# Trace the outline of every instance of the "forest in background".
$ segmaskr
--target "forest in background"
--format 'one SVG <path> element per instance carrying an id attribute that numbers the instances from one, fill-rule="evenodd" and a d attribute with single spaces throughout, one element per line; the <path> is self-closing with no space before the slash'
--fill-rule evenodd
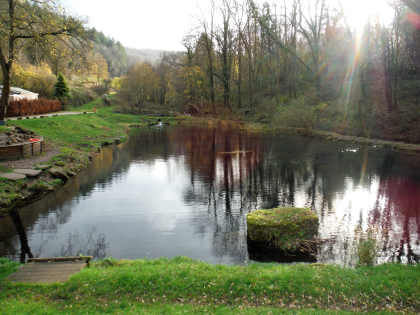
<path id="1" fill-rule="evenodd" d="M 127 73 L 128 65 L 128 57 L 124 47 L 118 42 L 93 28 L 94 29 L 85 29 L 85 46 L 75 46 L 71 39 L 39 42 L 35 41 L 27 41 L 19 51 L 13 69 L 11 80 L 11 84 L 40 94 L 40 97 L 54 98 L 54 89 L 59 73 L 64 76 L 70 88 L 70 95 L 67 103 L 75 106 L 82 105 L 105 93 L 109 88 L 112 82 L 112 78 L 121 76 Z"/>
<path id="2" fill-rule="evenodd" d="M 258 121 L 277 125 L 327 130 L 353 135 L 414 142 L 420 142 L 420 7 L 419 1 L 397 0 L 390 2 L 394 12 L 393 21 L 382 22 L 372 18 L 360 33 L 347 24 L 345 12 L 323 0 L 306 1 L 300 0 L 278 1 L 276 5 L 264 4 L 259 6 L 253 1 L 221 0 L 212 2 L 212 8 L 205 19 L 201 20 L 195 31 L 185 36 L 184 43 L 186 53 L 165 54 L 158 64 L 137 64 L 131 67 L 121 85 L 120 98 L 124 110 L 134 112 L 146 112 L 150 109 L 160 110 L 165 109 L 197 115 L 210 115 Z"/>
<path id="3" fill-rule="evenodd" d="M 75 106 L 84 104 L 99 96 L 115 92 L 120 111 L 134 113 L 179 113 L 263 122 L 275 125 L 335 131 L 344 134 L 420 143 L 420 5 L 417 0 L 394 0 L 390 3 L 395 14 L 392 21 L 382 22 L 372 18 L 360 33 L 347 24 L 345 12 L 325 0 L 287 0 L 259 5 L 251 0 L 213 0 L 207 16 L 199 20 L 193 31 L 184 37 L 185 52 L 162 52 L 150 50 L 127 49 L 119 42 L 106 36 L 102 32 L 83 26 L 79 33 L 79 41 L 71 37 L 34 38 L 20 41 L 11 77 L 11 84 L 39 93 L 42 97 L 53 98 L 57 75 L 63 74 L 71 90 L 66 103 Z M 29 14 L 39 6 L 36 1 L 26 1 Z M 47 18 L 60 20 L 59 11 L 53 11 Z M 47 9 L 42 8 L 38 16 L 45 16 Z"/>

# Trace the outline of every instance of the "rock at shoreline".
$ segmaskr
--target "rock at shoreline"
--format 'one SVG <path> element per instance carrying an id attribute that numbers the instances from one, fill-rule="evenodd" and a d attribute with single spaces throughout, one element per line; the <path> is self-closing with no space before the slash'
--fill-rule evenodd
<path id="1" fill-rule="evenodd" d="M 20 174 L 26 175 L 28 177 L 37 177 L 43 172 L 39 170 L 27 169 L 15 169 L 14 172 Z"/>
<path id="2" fill-rule="evenodd" d="M 71 170 L 67 170 L 66 172 L 69 177 L 73 177 L 77 175 L 77 173 Z"/>
<path id="3" fill-rule="evenodd" d="M 319 222 L 317 215 L 310 209 L 291 208 L 280 208 L 269 210 L 258 210 L 247 215 L 248 237 L 248 241 L 255 243 L 267 248 L 279 249 L 285 251 L 296 252 L 303 251 L 307 248 L 309 244 L 313 243 L 318 232 Z"/>
<path id="4" fill-rule="evenodd" d="M 14 181 L 21 180 L 26 178 L 26 175 L 15 173 L 0 173 L 0 177 L 3 178 Z"/>
<path id="5" fill-rule="evenodd" d="M 49 174 L 55 178 L 61 179 L 62 181 L 67 182 L 67 181 L 69 178 L 66 171 L 64 169 L 58 168 L 52 168 L 48 170 Z"/>
<path id="6" fill-rule="evenodd" d="M 35 167 L 37 168 L 44 171 L 52 167 L 51 166 L 51 165 L 44 164 L 40 164 Z"/>
<path id="7" fill-rule="evenodd" d="M 27 142 L 32 138 L 36 138 L 36 136 L 34 132 L 24 129 L 20 127 L 10 127 L 10 130 L 6 132 L 2 135 L 0 137 L 0 146 L 7 146 Z"/>

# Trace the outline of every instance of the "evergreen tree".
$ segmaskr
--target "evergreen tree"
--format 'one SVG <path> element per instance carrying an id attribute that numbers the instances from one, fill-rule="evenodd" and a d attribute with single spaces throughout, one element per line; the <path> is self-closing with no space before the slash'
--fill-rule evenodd
<path id="1" fill-rule="evenodd" d="M 64 76 L 60 73 L 58 76 L 57 81 L 54 87 L 54 96 L 61 100 L 64 98 L 69 96 L 69 89 L 65 81 Z"/>

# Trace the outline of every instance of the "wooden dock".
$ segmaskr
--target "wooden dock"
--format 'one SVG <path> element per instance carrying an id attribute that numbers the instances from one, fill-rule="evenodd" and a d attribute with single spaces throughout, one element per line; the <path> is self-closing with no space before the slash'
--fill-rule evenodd
<path id="1" fill-rule="evenodd" d="M 61 257 L 58 258 L 29 259 L 27 264 L 25 264 L 15 273 L 9 276 L 7 280 L 20 283 L 32 283 L 47 284 L 63 282 L 67 281 L 71 276 L 79 272 L 84 268 L 88 266 L 92 257 Z"/>

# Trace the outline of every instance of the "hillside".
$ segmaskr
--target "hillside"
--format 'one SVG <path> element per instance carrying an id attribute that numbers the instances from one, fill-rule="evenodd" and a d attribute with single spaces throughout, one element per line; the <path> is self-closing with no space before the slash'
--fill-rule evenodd
<path id="1" fill-rule="evenodd" d="M 167 51 L 161 50 L 145 49 L 127 48 L 126 46 L 126 51 L 128 58 L 128 65 L 132 65 L 138 62 L 147 62 L 152 64 L 156 64 L 162 57 L 165 53 L 170 53 Z"/>

